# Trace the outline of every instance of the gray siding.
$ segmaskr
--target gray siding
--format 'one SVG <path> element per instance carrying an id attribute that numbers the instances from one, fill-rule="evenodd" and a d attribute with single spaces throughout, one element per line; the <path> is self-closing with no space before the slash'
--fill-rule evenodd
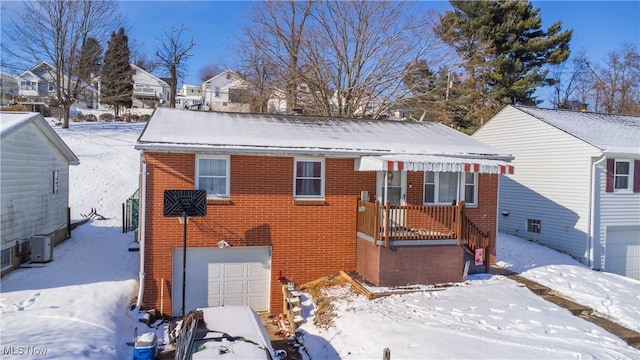
<path id="1" fill-rule="evenodd" d="M 68 160 L 47 138 L 34 123 L 30 122 L 3 138 L 0 151 L 1 161 L 1 213 L 0 220 L 2 245 L 3 249 L 15 245 L 16 241 L 22 242 L 28 240 L 33 234 L 46 234 L 66 227 L 67 219 L 69 171 Z M 53 194 L 53 170 L 58 170 L 58 194 Z"/>
<path id="2" fill-rule="evenodd" d="M 506 107 L 472 136 L 486 143 L 497 147 L 513 155 L 514 174 L 509 176 L 501 175 L 499 201 L 499 213 L 508 212 L 509 216 L 499 215 L 498 222 L 499 231 L 514 234 L 537 241 L 569 254 L 586 263 L 589 253 L 589 196 L 591 184 L 590 171 L 591 159 L 600 153 L 598 149 L 564 132 L 514 108 Z M 541 221 L 541 230 L 540 234 L 527 232 L 527 219 L 536 219 Z"/>
<path id="3" fill-rule="evenodd" d="M 607 240 L 607 228 L 618 227 L 630 227 L 637 228 L 640 224 L 640 193 L 606 193 L 606 162 L 603 162 L 598 169 L 598 182 L 596 188 L 597 204 L 595 218 L 595 233 L 596 237 L 594 253 L 595 259 L 595 267 L 598 268 L 606 269 L 604 258 Z M 637 242 L 640 243 L 640 238 Z"/>

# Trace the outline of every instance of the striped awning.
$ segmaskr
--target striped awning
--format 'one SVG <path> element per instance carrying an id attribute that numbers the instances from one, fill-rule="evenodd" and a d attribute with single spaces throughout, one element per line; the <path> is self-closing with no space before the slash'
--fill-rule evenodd
<path id="1" fill-rule="evenodd" d="M 514 174 L 514 167 L 507 162 L 502 160 L 468 158 L 430 155 L 383 155 L 381 156 L 365 156 L 356 161 L 356 171 L 396 171 L 400 170 L 409 171 L 459 172 L 464 172 L 490 174 Z"/>

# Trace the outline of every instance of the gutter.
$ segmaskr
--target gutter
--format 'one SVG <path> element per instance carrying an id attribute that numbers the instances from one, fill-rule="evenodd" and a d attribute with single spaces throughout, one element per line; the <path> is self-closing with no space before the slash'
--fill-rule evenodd
<path id="1" fill-rule="evenodd" d="M 141 163 L 142 167 L 140 175 L 140 191 L 139 214 L 139 220 L 138 225 L 139 231 L 138 233 L 140 246 L 139 247 L 140 260 L 139 271 L 139 289 L 136 304 L 138 311 L 141 307 L 144 293 L 145 279 L 145 242 L 146 236 L 146 193 L 147 171 L 147 165 L 144 156 L 144 152 L 141 150 Z"/>
<path id="2" fill-rule="evenodd" d="M 601 153 L 601 158 L 595 162 L 591 166 L 591 174 L 590 172 L 591 179 L 589 192 L 588 196 L 589 208 L 589 212 L 587 228 L 588 230 L 587 236 L 588 246 L 588 265 L 593 271 L 594 267 L 594 239 L 595 229 L 594 225 L 595 211 L 595 199 L 594 192 L 596 188 L 596 184 L 597 178 L 596 173 L 596 169 L 601 163 L 607 159 L 605 155 Z"/>
<path id="3" fill-rule="evenodd" d="M 142 143 L 138 142 L 133 148 L 143 151 L 146 150 L 156 152 L 179 153 L 203 153 L 226 154 L 257 155 L 286 156 L 323 156 L 353 158 L 359 158 L 363 156 L 406 155 L 423 155 L 456 158 L 487 160 L 509 161 L 513 160 L 513 156 L 505 154 L 458 153 L 446 154 L 448 153 L 415 153 L 397 152 L 390 150 L 362 149 L 320 148 L 298 148 L 255 146 L 215 145 L 196 144 L 190 145 L 181 145 L 158 143 Z"/>

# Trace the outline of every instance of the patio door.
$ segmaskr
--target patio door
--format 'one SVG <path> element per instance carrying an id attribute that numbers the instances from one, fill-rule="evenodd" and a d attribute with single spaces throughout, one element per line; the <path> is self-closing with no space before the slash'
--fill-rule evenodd
<path id="1" fill-rule="evenodd" d="M 388 201 L 392 207 L 406 205 L 406 172 L 402 171 L 382 171 L 377 173 L 377 192 L 376 197 L 379 202 L 384 205 Z M 404 220 L 405 218 L 404 209 L 393 209 L 390 213 L 390 223 L 392 227 L 404 227 Z M 387 224 L 384 212 L 381 219 L 381 224 Z"/>

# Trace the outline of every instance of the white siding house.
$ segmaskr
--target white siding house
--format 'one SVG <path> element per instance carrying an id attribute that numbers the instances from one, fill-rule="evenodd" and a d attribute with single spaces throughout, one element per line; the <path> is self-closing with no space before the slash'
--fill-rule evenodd
<path id="1" fill-rule="evenodd" d="M 177 94 L 175 102 L 175 108 L 180 109 L 198 110 L 202 110 L 203 104 L 202 87 L 193 85 L 183 84 L 181 90 Z"/>
<path id="2" fill-rule="evenodd" d="M 1 196 L 0 203 L 1 209 L 0 218 L 2 261 L 1 268 L 3 274 L 18 266 L 28 253 L 30 240 L 33 235 L 51 235 L 54 244 L 66 238 L 68 231 L 69 165 L 76 165 L 80 163 L 76 156 L 39 113 L 1 112 L 0 117 L 0 184 Z"/>
<path id="3" fill-rule="evenodd" d="M 472 135 L 479 140 L 507 151 L 514 156 L 515 174 L 501 176 L 499 195 L 499 230 L 536 241 L 570 255 L 592 268 L 640 279 L 640 116 L 631 116 L 543 109 L 520 106 L 507 106 Z"/>
<path id="4" fill-rule="evenodd" d="M 226 70 L 221 73 L 209 79 L 202 84 L 202 96 L 204 100 L 204 110 L 210 111 L 233 112 L 241 112 L 246 113 L 250 112 L 250 83 L 243 79 L 237 74 L 231 70 Z"/>
<path id="5" fill-rule="evenodd" d="M 132 77 L 134 82 L 133 102 L 132 105 L 135 108 L 154 108 L 167 102 L 170 97 L 170 87 L 168 83 L 139 67 L 134 64 L 130 64 L 134 72 Z"/>

